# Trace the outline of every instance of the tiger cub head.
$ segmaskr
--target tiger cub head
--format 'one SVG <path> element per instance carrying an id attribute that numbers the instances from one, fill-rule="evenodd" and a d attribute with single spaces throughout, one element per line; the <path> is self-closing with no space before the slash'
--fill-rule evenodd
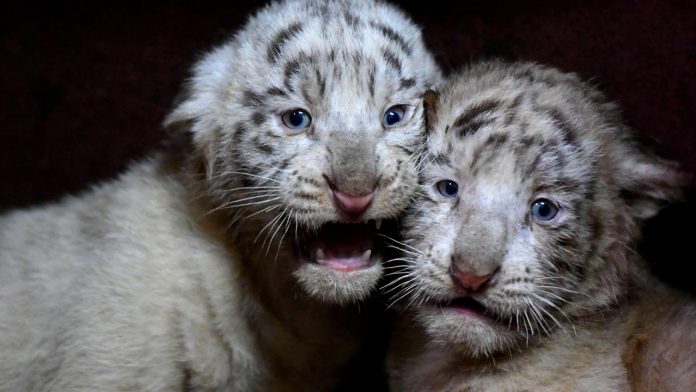
<path id="1" fill-rule="evenodd" d="M 599 92 L 572 74 L 534 64 L 490 61 L 471 66 L 450 79 L 439 96 L 428 93 L 425 99 L 429 134 L 421 175 L 419 196 L 405 219 L 404 248 L 407 261 L 397 285 L 409 294 L 415 317 L 430 337 L 474 358 L 513 351 L 535 339 L 541 339 L 559 330 L 572 331 L 574 323 L 583 317 L 610 310 L 623 300 L 630 287 L 638 286 L 647 272 L 631 248 L 639 237 L 642 221 L 656 214 L 661 205 L 680 196 L 679 186 L 683 179 L 674 164 L 660 159 L 640 148 L 620 119 L 618 109 Z"/>
<path id="2" fill-rule="evenodd" d="M 416 151 L 422 146 L 424 129 L 421 99 L 424 91 L 439 81 L 440 73 L 422 41 L 420 29 L 395 7 L 381 2 L 352 0 L 320 1 L 275 1 L 259 11 L 231 39 L 206 55 L 196 64 L 183 99 L 165 121 L 168 127 L 183 128 L 191 137 L 204 166 L 204 191 L 216 210 L 226 214 L 229 226 L 255 263 L 255 268 L 293 277 L 306 293 L 322 301 L 345 303 L 364 298 L 373 289 L 382 273 L 380 232 L 382 220 L 392 219 L 405 209 L 417 186 Z"/>

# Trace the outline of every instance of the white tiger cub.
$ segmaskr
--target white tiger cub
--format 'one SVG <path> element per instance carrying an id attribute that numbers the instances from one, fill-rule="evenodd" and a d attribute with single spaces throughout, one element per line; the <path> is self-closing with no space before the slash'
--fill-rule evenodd
<path id="1" fill-rule="evenodd" d="M 332 1 L 276 1 L 257 12 L 233 38 L 203 57 L 196 65 L 184 98 L 167 118 L 166 125 L 191 139 L 179 154 L 162 153 L 134 165 L 118 179 L 48 206 L 13 212 L 0 216 L 0 391 L 103 390 L 180 391 L 330 390 L 360 346 L 367 322 L 356 303 L 367 298 L 381 274 L 380 243 L 374 238 L 382 219 L 393 218 L 405 208 L 418 183 L 414 159 L 423 137 L 422 93 L 439 81 L 440 73 L 423 44 L 419 28 L 393 6 L 380 2 L 356 0 Z"/>
<path id="2" fill-rule="evenodd" d="M 419 197 L 405 218 L 403 275 L 390 283 L 408 295 L 410 305 L 393 339 L 389 357 L 390 381 L 394 391 L 688 391 L 696 386 L 696 305 L 693 299 L 669 289 L 655 279 L 633 249 L 640 235 L 642 221 L 656 213 L 663 203 L 678 198 L 684 178 L 672 164 L 641 150 L 620 120 L 617 107 L 575 75 L 531 63 L 508 63 L 492 61 L 472 65 L 450 79 L 440 97 L 428 92 L 425 97 L 429 137 L 422 169 Z"/>

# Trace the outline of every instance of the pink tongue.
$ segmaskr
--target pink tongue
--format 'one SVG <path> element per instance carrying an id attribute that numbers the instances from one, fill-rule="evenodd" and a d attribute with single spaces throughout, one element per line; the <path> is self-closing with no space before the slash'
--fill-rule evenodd
<path id="1" fill-rule="evenodd" d="M 370 263 L 371 250 L 372 246 L 372 236 L 368 228 L 363 225 L 344 225 L 331 228 L 320 233 L 318 240 L 313 245 L 313 253 L 318 264 L 325 265 L 338 270 L 349 271 L 365 267 Z"/>
<path id="2" fill-rule="evenodd" d="M 368 265 L 370 259 L 365 260 L 360 257 L 347 257 L 345 258 L 337 258 L 317 259 L 317 264 L 325 265 L 338 270 L 346 271 L 350 271 L 362 268 Z"/>

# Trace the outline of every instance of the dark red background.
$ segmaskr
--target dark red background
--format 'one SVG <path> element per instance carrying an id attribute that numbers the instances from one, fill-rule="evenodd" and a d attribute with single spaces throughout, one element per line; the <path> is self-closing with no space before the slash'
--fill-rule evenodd
<path id="1" fill-rule="evenodd" d="M 125 3 L 106 5 L 72 3 L 68 5 L 3 5 L 0 18 L 0 210 L 45 202 L 85 188 L 89 183 L 114 177 L 132 161 L 154 149 L 164 139 L 160 124 L 194 59 L 230 34 L 259 3 L 252 1 L 220 2 L 158 1 L 145 4 Z M 681 162 L 687 172 L 696 174 L 696 1 L 643 0 L 639 1 L 430 1 L 402 5 L 423 28 L 426 39 L 446 71 L 471 60 L 486 57 L 533 60 L 573 71 L 593 81 L 623 106 L 626 121 L 642 135 L 655 141 L 657 152 Z M 688 248 L 694 239 L 694 197 L 689 203 L 670 208 L 649 226 L 643 253 L 658 266 L 658 271 L 674 284 L 692 287 L 687 271 L 696 253 Z"/>

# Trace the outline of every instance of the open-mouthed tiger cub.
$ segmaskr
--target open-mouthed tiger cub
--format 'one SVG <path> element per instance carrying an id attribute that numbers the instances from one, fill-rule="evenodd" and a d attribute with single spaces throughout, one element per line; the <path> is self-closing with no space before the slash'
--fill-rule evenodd
<path id="1" fill-rule="evenodd" d="M 189 137 L 179 154 L 162 153 L 136 164 L 120 178 L 54 204 L 0 215 L 0 391 L 173 391 L 177 390 L 214 391 L 309 391 L 331 389 L 342 376 L 358 380 L 362 376 L 343 372 L 361 346 L 367 322 L 357 303 L 367 298 L 381 274 L 381 244 L 376 239 L 382 220 L 396 217 L 408 204 L 417 186 L 416 152 L 424 143 L 423 92 L 438 82 L 440 73 L 423 44 L 419 28 L 395 7 L 382 2 L 358 0 L 326 1 L 276 1 L 257 12 L 231 39 L 204 56 L 196 65 L 183 98 L 165 121 L 170 130 Z"/>
<path id="2" fill-rule="evenodd" d="M 402 276 L 393 282 L 411 299 L 390 350 L 390 378 L 394 391 L 687 391 L 696 386 L 696 305 L 692 300 L 665 287 L 653 278 L 634 250 L 644 219 L 654 215 L 665 202 L 678 198 L 683 177 L 672 164 L 641 150 L 620 120 L 617 107 L 575 75 L 531 63 L 508 63 L 492 61 L 473 65 L 451 78 L 439 96 L 429 93 L 425 95 L 429 139 L 422 169 L 419 197 L 406 218 L 404 251 L 407 255 Z"/>

